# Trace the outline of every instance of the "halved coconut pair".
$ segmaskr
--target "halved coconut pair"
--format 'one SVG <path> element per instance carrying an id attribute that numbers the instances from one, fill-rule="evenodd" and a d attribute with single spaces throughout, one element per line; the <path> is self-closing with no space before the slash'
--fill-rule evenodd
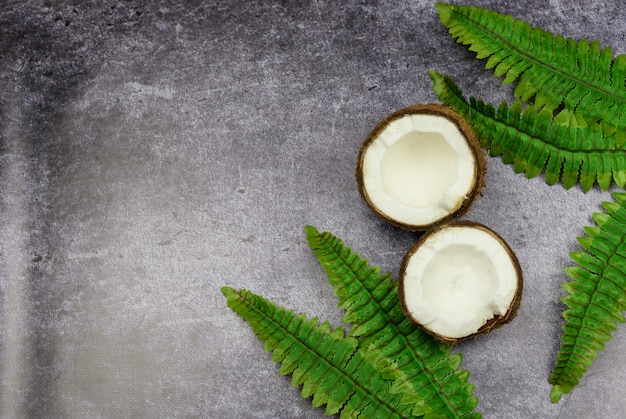
<path id="1" fill-rule="evenodd" d="M 449 108 L 436 104 L 411 106 L 392 113 L 380 122 L 365 140 L 360 150 L 356 174 L 360 192 L 367 203 L 376 213 L 393 224 L 411 231 L 428 231 L 406 254 L 401 268 L 399 291 L 403 309 L 408 318 L 441 341 L 452 343 L 487 332 L 511 320 L 517 314 L 522 292 L 522 274 L 517 258 L 503 239 L 490 229 L 477 223 L 452 221 L 468 211 L 484 185 L 485 162 L 480 143 L 465 120 Z"/>

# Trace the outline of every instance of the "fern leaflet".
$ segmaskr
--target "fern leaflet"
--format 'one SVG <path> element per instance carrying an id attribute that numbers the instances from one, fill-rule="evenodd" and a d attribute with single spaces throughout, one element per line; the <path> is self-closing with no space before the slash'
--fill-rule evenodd
<path id="1" fill-rule="evenodd" d="M 400 404 L 400 396 L 389 392 L 390 383 L 367 361 L 366 350 L 357 348 L 356 338 L 344 337 L 344 331 L 341 327 L 332 331 L 328 322 L 319 324 L 316 318 L 308 320 L 303 314 L 297 315 L 290 311 L 246 290 L 236 291 L 229 287 L 223 287 L 221 291 L 226 296 L 229 306 L 249 323 L 259 339 L 265 343 L 265 349 L 272 352 L 272 361 L 281 362 L 280 375 L 292 374 L 292 386 L 302 385 L 302 397 L 313 397 L 313 406 L 319 407 L 325 404 L 327 416 L 341 412 L 341 417 L 392 418 L 411 417 L 411 406 Z"/>
<path id="2" fill-rule="evenodd" d="M 626 125 L 626 56 L 620 55 L 614 59 L 610 48 L 601 49 L 598 42 L 584 39 L 579 42 L 533 27 L 528 23 L 487 9 L 438 3 L 437 8 L 442 22 L 457 42 L 469 45 L 470 50 L 477 53 L 477 59 L 487 59 L 486 68 L 493 69 L 496 76 L 505 76 L 504 83 L 510 83 L 519 80 L 515 90 L 515 96 L 524 102 L 534 97 L 535 107 L 553 111 L 562 106 L 595 121 L 603 121 L 611 134 L 617 127 L 618 144 L 626 143 L 626 133 L 623 129 Z"/>
<path id="3" fill-rule="evenodd" d="M 402 402 L 416 404 L 413 414 L 424 414 L 426 418 L 481 418 L 481 413 L 473 412 L 478 400 L 472 396 L 474 386 L 467 383 L 469 371 L 457 370 L 462 358 L 460 354 L 450 355 L 450 346 L 437 342 L 416 326 L 408 321 L 402 311 L 397 291 L 397 283 L 390 281 L 390 274 L 380 275 L 380 267 L 369 267 L 367 260 L 363 259 L 330 233 L 320 233 L 309 225 L 306 229 L 308 241 L 335 290 L 335 294 L 339 297 L 339 307 L 346 310 L 343 320 L 354 325 L 350 328 L 350 336 L 358 338 L 360 347 L 367 348 L 372 362 L 386 377 L 396 380 L 390 392 L 404 394 Z"/>
<path id="4" fill-rule="evenodd" d="M 611 339 L 611 332 L 616 329 L 616 324 L 626 321 L 622 312 L 626 309 L 626 193 L 613 193 L 615 201 L 603 203 L 606 213 L 594 213 L 594 219 L 599 226 L 584 228 L 588 236 L 579 238 L 579 242 L 586 252 L 572 252 L 571 257 L 578 265 L 566 268 L 566 273 L 573 279 L 562 286 L 570 294 L 562 299 L 568 308 L 563 314 L 566 322 L 563 328 L 562 342 L 555 366 L 549 380 L 552 385 L 551 400 L 556 403 L 564 393 L 568 393 L 574 388 L 599 352 L 604 349 L 604 343 Z"/>
<path id="5" fill-rule="evenodd" d="M 622 188 L 626 183 L 626 148 L 617 146 L 615 134 L 608 136 L 599 124 L 587 121 L 578 114 L 566 109 L 553 118 L 551 112 L 544 110 L 538 111 L 536 106 L 530 105 L 524 109 L 518 100 L 509 108 L 504 101 L 498 108 L 473 98 L 468 102 L 450 77 L 431 71 L 430 76 L 434 82 L 434 90 L 442 102 L 463 116 L 472 126 L 484 147 L 489 149 L 492 156 L 501 156 L 506 164 L 513 163 L 516 173 L 524 172 L 529 179 L 544 171 L 547 183 L 551 185 L 561 181 L 566 189 L 579 182 L 584 192 L 588 192 L 596 181 L 604 191 L 613 181 Z"/>

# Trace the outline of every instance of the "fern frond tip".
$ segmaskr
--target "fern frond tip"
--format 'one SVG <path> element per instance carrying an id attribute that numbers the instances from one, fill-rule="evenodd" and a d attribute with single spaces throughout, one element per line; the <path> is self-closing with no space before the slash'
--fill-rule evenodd
<path id="1" fill-rule="evenodd" d="M 433 69 L 427 72 L 429 77 L 433 82 L 433 89 L 436 94 L 439 95 L 438 91 L 441 90 L 441 86 L 443 77 L 437 70 Z"/>
<path id="2" fill-rule="evenodd" d="M 447 3 L 441 2 L 437 2 L 436 1 L 435 6 L 442 22 L 449 21 L 452 10 L 451 5 Z"/>
<path id="3" fill-rule="evenodd" d="M 232 288 L 228 286 L 222 286 L 220 289 L 221 293 L 226 297 L 228 301 L 230 301 L 238 296 L 237 292 Z"/>
<path id="4" fill-rule="evenodd" d="M 568 393 L 572 390 L 570 389 L 564 389 L 563 386 L 559 385 L 554 385 L 550 394 L 550 399 L 552 403 L 558 403 L 561 398 L 564 394 Z"/>

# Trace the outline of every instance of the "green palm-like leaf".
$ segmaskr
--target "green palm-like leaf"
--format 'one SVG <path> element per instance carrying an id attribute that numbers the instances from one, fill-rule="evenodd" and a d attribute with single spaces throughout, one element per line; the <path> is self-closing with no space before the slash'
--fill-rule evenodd
<path id="1" fill-rule="evenodd" d="M 468 119 L 483 143 L 495 155 L 501 155 L 506 163 L 514 163 L 516 171 L 532 177 L 545 170 L 547 183 L 553 184 L 561 180 L 566 189 L 579 182 L 585 192 L 596 182 L 606 190 L 612 179 L 622 188 L 626 183 L 626 55 L 614 58 L 610 48 L 601 49 L 597 41 L 567 39 L 508 16 L 484 9 L 437 3 L 440 19 L 458 42 L 469 46 L 479 59 L 487 59 L 486 68 L 493 68 L 496 76 L 504 76 L 504 83 L 518 82 L 514 93 L 518 100 L 510 108 L 504 103 L 497 108 L 472 98 L 467 102 L 450 78 L 430 72 L 440 99 Z M 551 400 L 556 403 L 564 394 L 572 391 L 609 339 L 617 324 L 625 321 L 623 312 L 626 308 L 626 193 L 616 193 L 613 202 L 603 204 L 607 212 L 593 214 L 598 227 L 584 228 L 588 236 L 578 239 L 586 252 L 573 252 L 570 257 L 578 264 L 565 270 L 573 280 L 563 285 L 569 295 L 562 299 L 566 306 L 562 342 L 555 366 L 549 380 L 552 385 Z M 524 109 L 520 103 L 533 99 L 533 103 Z"/>
<path id="2" fill-rule="evenodd" d="M 611 339 L 611 332 L 616 329 L 616 324 L 625 322 L 623 312 L 626 308 L 626 193 L 614 193 L 615 202 L 604 202 L 605 213 L 594 213 L 594 219 L 599 227 L 585 227 L 587 237 L 578 238 L 580 243 L 587 252 L 572 252 L 571 257 L 578 265 L 566 268 L 566 273 L 573 279 L 562 286 L 570 294 L 562 299 L 568 308 L 563 314 L 566 322 L 563 328 L 562 342 L 555 366 L 549 380 L 553 387 L 550 400 L 557 402 L 563 394 L 568 393 L 574 388 L 599 352 L 604 349 L 604 343 Z"/>
<path id="3" fill-rule="evenodd" d="M 426 418 L 481 418 L 481 413 L 473 412 L 478 400 L 472 396 L 474 386 L 466 382 L 470 372 L 457 369 L 461 361 L 461 354 L 450 355 L 450 346 L 437 342 L 430 336 L 408 321 L 402 311 L 397 291 L 397 282 L 391 282 L 389 274 L 380 275 L 380 268 L 369 266 L 367 260 L 363 259 L 330 233 L 320 233 L 310 225 L 306 230 L 309 244 L 329 278 L 329 283 L 335 287 L 335 293 L 339 298 L 339 307 L 346 310 L 343 321 L 353 324 L 349 335 L 358 338 L 360 347 L 368 349 L 371 360 L 385 376 L 395 380 L 391 392 L 404 394 L 402 402 L 416 404 L 413 414 L 424 414 Z"/>
<path id="4" fill-rule="evenodd" d="M 599 124 L 587 121 L 578 114 L 566 109 L 553 118 L 552 113 L 546 110 L 537 111 L 537 107 L 531 104 L 524 109 L 518 100 L 509 108 L 504 101 L 498 108 L 473 98 L 468 102 L 450 77 L 441 75 L 435 71 L 431 71 L 430 75 L 434 82 L 434 90 L 441 101 L 464 117 L 472 126 L 483 146 L 490 149 L 491 156 L 502 156 L 504 162 L 508 164 L 513 163 L 516 173 L 524 172 L 529 179 L 544 171 L 547 183 L 551 185 L 561 181 L 566 189 L 578 183 L 587 191 L 597 182 L 603 190 L 607 190 L 612 180 L 622 188 L 626 183 L 626 148 L 617 146 L 615 134 L 607 135 Z"/>
<path id="5" fill-rule="evenodd" d="M 313 406 L 318 407 L 326 405 L 326 415 L 332 415 L 341 411 L 341 418 L 363 417 L 368 418 L 398 418 L 411 417 L 411 406 L 400 404 L 400 396 L 390 392 L 391 382 L 385 379 L 368 361 L 365 349 L 357 349 L 357 339 L 345 337 L 342 327 L 332 331 L 328 322 L 319 324 L 316 318 L 308 320 L 303 314 L 298 315 L 246 290 L 236 291 L 228 287 L 223 287 L 222 292 L 228 300 L 228 305 L 248 322 L 261 341 L 265 343 L 265 349 L 272 352 L 272 361 L 281 362 L 280 375 L 292 374 L 292 385 L 297 386 L 302 385 L 302 397 L 313 397 Z"/>
<path id="6" fill-rule="evenodd" d="M 341 417 L 385 418 L 390 417 L 423 417 L 431 419 L 461 418 L 476 419 L 483 417 L 479 412 L 473 412 L 478 400 L 472 396 L 474 386 L 467 383 L 469 371 L 457 369 L 462 359 L 460 354 L 450 355 L 451 346 L 440 343 L 408 321 L 401 310 L 396 283 L 391 281 L 389 275 L 380 275 L 380 268 L 369 266 L 367 262 L 329 233 L 319 233 L 314 227 L 306 226 L 307 239 L 340 298 L 339 305 L 346 310 L 344 321 L 353 323 L 348 338 L 341 327 L 332 332 L 328 323 L 318 324 L 316 319 L 307 320 L 304 315 L 298 315 L 246 290 L 237 291 L 225 286 L 221 291 L 227 298 L 229 306 L 247 320 L 276 362 L 282 362 L 280 374 L 293 374 L 292 385 L 303 385 L 303 397 L 313 396 L 314 407 L 326 404 L 326 414 L 341 412 Z"/>
<path id="7" fill-rule="evenodd" d="M 442 22 L 457 42 L 469 45 L 470 50 L 476 52 L 479 59 L 487 59 L 486 68 L 493 68 L 496 76 L 505 76 L 504 84 L 519 80 L 515 90 L 515 96 L 525 102 L 534 97 L 536 107 L 553 111 L 561 106 L 577 112 L 586 118 L 605 122 L 611 131 L 626 127 L 626 56 L 620 55 L 614 59 L 610 48 L 601 49 L 598 42 L 584 39 L 579 42 L 533 27 L 528 23 L 493 11 L 467 6 L 460 6 L 438 3 L 437 8 Z M 618 130 L 618 143 L 622 144 L 626 139 L 624 131 Z"/>

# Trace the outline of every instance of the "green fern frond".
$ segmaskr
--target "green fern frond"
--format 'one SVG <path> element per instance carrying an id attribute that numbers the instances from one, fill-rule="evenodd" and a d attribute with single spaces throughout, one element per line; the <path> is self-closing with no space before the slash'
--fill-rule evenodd
<path id="1" fill-rule="evenodd" d="M 261 341 L 265 343 L 265 349 L 272 352 L 272 361 L 281 362 L 280 375 L 292 374 L 292 386 L 302 386 L 302 396 L 306 398 L 313 396 L 313 406 L 318 407 L 326 405 L 326 415 L 332 415 L 341 411 L 341 417 L 390 418 L 400 418 L 411 417 L 411 406 L 400 404 L 400 396 L 390 392 L 391 381 L 385 379 L 367 360 L 367 350 L 357 348 L 357 339 L 344 336 L 344 331 L 341 327 L 332 331 L 328 322 L 319 324 L 316 318 L 308 319 L 302 314 L 298 315 L 246 290 L 236 291 L 229 287 L 223 287 L 221 291 L 227 299 L 228 305 L 248 322 Z"/>
<path id="2" fill-rule="evenodd" d="M 578 265 L 566 268 L 566 273 L 573 279 L 562 286 L 570 294 L 562 299 L 567 308 L 562 315 L 566 320 L 563 330 L 562 342 L 555 366 L 549 380 L 552 385 L 551 400 L 556 403 L 564 393 L 568 393 L 577 385 L 585 372 L 600 351 L 604 349 L 604 343 L 611 339 L 611 332 L 616 329 L 616 324 L 625 322 L 623 312 L 626 308 L 626 193 L 614 193 L 615 202 L 604 202 L 605 213 L 594 213 L 594 219 L 599 226 L 584 228 L 588 236 L 579 238 L 579 242 L 586 252 L 572 252 L 571 257 Z"/>
<path id="3" fill-rule="evenodd" d="M 370 267 L 368 262 L 343 244 L 341 240 L 327 232 L 321 233 L 309 225 L 306 229 L 308 242 L 328 276 L 330 284 L 334 286 L 335 293 L 339 298 L 339 307 L 346 310 L 343 321 L 351 324 L 350 336 L 358 338 L 360 348 L 367 348 L 372 362 L 388 378 L 396 380 L 390 391 L 403 394 L 403 403 L 417 403 L 412 414 L 424 414 L 426 418 L 481 418 L 481 413 L 473 412 L 478 400 L 472 396 L 474 386 L 467 383 L 469 372 L 457 369 L 461 361 L 461 354 L 450 355 L 450 346 L 438 342 L 409 321 L 402 311 L 397 291 L 397 282 L 391 282 L 389 274 L 381 275 L 379 267 Z"/>
<path id="4" fill-rule="evenodd" d="M 626 183 L 626 148 L 617 146 L 615 134 L 608 136 L 599 124 L 588 122 L 578 114 L 566 109 L 553 118 L 552 113 L 545 110 L 538 111 L 534 105 L 529 105 L 524 109 L 518 100 L 510 107 L 504 102 L 497 108 L 473 98 L 468 102 L 463 96 L 462 92 L 450 77 L 431 71 L 430 76 L 434 82 L 434 90 L 443 104 L 452 108 L 469 122 L 484 147 L 489 149 L 492 156 L 501 156 L 506 164 L 514 164 L 515 173 L 524 172 L 529 179 L 544 171 L 547 183 L 551 185 L 561 181 L 566 189 L 579 182 L 584 192 L 588 192 L 596 181 L 604 191 L 609 188 L 612 180 L 622 188 Z"/>
<path id="5" fill-rule="evenodd" d="M 578 42 L 532 26 L 528 23 L 487 9 L 438 3 L 437 8 L 442 22 L 458 42 L 469 46 L 479 59 L 487 59 L 486 68 L 493 68 L 495 76 L 505 76 L 504 83 L 510 83 L 519 80 L 515 90 L 515 96 L 524 102 L 534 97 L 535 106 L 553 111 L 562 106 L 595 121 L 605 121 L 611 133 L 617 128 L 626 128 L 626 56 L 620 55 L 614 59 L 610 48 L 601 49 L 597 40 L 590 43 L 586 38 Z M 620 129 L 617 133 L 620 146 L 626 139 L 626 134 Z"/>

